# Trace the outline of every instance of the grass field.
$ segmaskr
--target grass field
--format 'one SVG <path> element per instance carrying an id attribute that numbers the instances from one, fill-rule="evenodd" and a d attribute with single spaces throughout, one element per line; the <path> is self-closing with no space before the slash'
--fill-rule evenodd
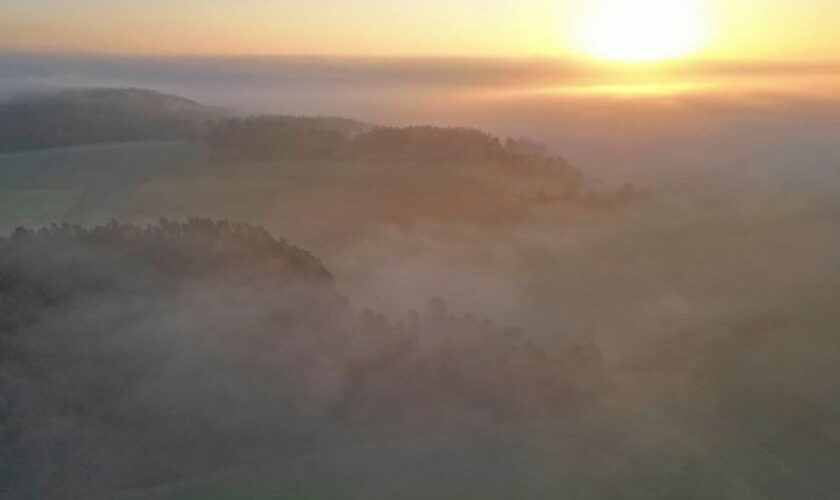
<path id="1" fill-rule="evenodd" d="M 177 142 L 172 143 L 142 143 L 103 145 L 6 154 L 0 155 L 0 189 L 37 189 L 41 188 L 74 189 L 116 189 L 142 181 L 147 178 L 181 173 L 188 168 L 203 165 L 207 161 L 203 144 Z"/>
<path id="2" fill-rule="evenodd" d="M 37 189 L 35 190 L 18 190 L 0 191 L 0 232 L 7 233 L 18 226 L 37 227 L 63 221 L 73 208 L 77 206 L 82 196 L 82 191 L 75 189 Z"/>
<path id="3" fill-rule="evenodd" d="M 0 232 L 7 232 L 17 226 L 41 226 L 46 224 L 63 222 L 96 223 L 120 216 L 129 193 L 150 182 L 192 174 L 206 165 L 206 154 L 202 145 L 191 143 L 142 143 L 93 146 L 7 154 L 0 155 Z"/>

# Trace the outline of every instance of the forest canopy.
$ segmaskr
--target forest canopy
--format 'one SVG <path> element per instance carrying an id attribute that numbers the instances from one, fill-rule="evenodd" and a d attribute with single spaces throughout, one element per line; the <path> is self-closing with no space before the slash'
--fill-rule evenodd
<path id="1" fill-rule="evenodd" d="M 5 498 L 61 498 L 99 494 L 231 466 L 285 449 L 291 454 L 300 443 L 318 439 L 326 425 L 345 433 L 417 430 L 475 424 L 477 420 L 502 421 L 543 413 L 560 415 L 584 405 L 599 392 L 600 355 L 594 346 L 579 346 L 561 355 L 549 355 L 527 341 L 514 329 L 498 327 L 486 320 L 452 315 L 439 298 L 397 324 L 372 311 L 357 313 L 335 288 L 329 272 L 314 256 L 250 225 L 195 219 L 183 223 L 164 220 L 149 227 L 116 223 L 89 229 L 66 225 L 34 230 L 20 229 L 0 243 L 0 418 L 0 493 Z"/>
<path id="2" fill-rule="evenodd" d="M 515 166 L 535 166 L 566 165 L 562 159 L 553 157 L 544 146 L 525 139 L 503 141 L 486 132 L 470 128 L 450 128 L 427 126 L 393 127 L 373 127 L 339 119 L 279 117 L 264 116 L 241 119 L 232 119 L 215 122 L 211 127 L 208 141 L 218 160 L 224 162 L 265 161 L 275 159 L 314 159 L 449 162 L 491 163 Z"/>

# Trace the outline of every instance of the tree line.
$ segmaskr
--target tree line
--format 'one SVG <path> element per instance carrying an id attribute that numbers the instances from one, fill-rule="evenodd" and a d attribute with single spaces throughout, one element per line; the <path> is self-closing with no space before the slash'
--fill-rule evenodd
<path id="1" fill-rule="evenodd" d="M 537 166 L 568 165 L 560 158 L 554 157 L 544 146 L 525 139 L 508 139 L 504 141 L 488 133 L 473 128 L 424 126 L 392 127 L 367 127 L 337 119 L 273 116 L 260 116 L 215 121 L 211 124 L 208 135 L 208 142 L 217 160 L 223 162 L 256 162 L 280 159 L 355 160 L 421 162 L 450 162 L 493 163 L 520 167 Z"/>

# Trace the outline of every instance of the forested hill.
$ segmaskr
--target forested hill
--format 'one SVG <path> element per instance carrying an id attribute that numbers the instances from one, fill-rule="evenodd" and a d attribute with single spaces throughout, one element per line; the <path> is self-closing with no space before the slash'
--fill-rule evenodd
<path id="1" fill-rule="evenodd" d="M 20 229 L 0 244 L 0 497 L 12 499 L 116 498 L 115 491 L 152 486 L 175 479 L 261 460 L 287 460 L 346 442 L 361 431 L 373 439 L 451 426 L 474 426 L 477 419 L 495 422 L 524 419 L 547 412 L 557 416 L 586 406 L 600 389 L 600 360 L 597 348 L 582 346 L 550 355 L 527 342 L 517 330 L 497 327 L 488 321 L 451 315 L 440 299 L 399 325 L 374 312 L 356 313 L 336 288 L 329 273 L 315 257 L 253 226 L 197 219 L 182 223 L 165 221 L 149 226 L 113 224 L 86 229 L 67 225 L 35 230 Z"/>
<path id="2" fill-rule="evenodd" d="M 244 277 L 279 282 L 307 279 L 331 284 L 333 278 L 320 261 L 309 253 L 282 240 L 276 240 L 264 229 L 246 224 L 210 221 L 205 219 L 191 219 L 185 222 L 175 222 L 164 219 L 154 226 L 114 223 L 90 229 L 68 224 L 56 225 L 34 230 L 19 228 L 8 238 L 0 239 L 0 266 L 4 271 L 3 290 L 14 295 L 15 287 L 22 282 L 37 288 L 36 297 L 43 297 L 49 302 L 63 294 L 59 291 L 51 292 L 49 288 L 57 285 L 68 293 L 88 292 L 88 288 L 77 289 L 74 280 L 91 271 L 97 286 L 104 286 L 113 271 L 149 274 L 158 284 L 180 280 L 239 275 Z M 55 252 L 62 252 L 63 258 L 55 259 Z M 54 269 L 49 266 L 53 263 L 60 265 Z M 73 272 L 66 272 L 67 267 L 73 268 Z M 29 263 L 37 263 L 36 270 Z"/>
<path id="3" fill-rule="evenodd" d="M 206 121 L 218 115 L 218 111 L 187 99 L 142 89 L 80 89 L 48 94 L 39 94 L 21 97 L 0 103 L 0 152 L 42 149 L 104 143 L 180 140 L 201 137 Z"/>
<path id="4" fill-rule="evenodd" d="M 562 159 L 553 157 L 545 146 L 525 139 L 501 139 L 478 129 L 459 127 L 416 126 L 402 127 L 367 126 L 351 120 L 274 116 L 262 116 L 241 119 L 216 120 L 209 129 L 208 140 L 218 162 L 255 162 L 282 159 L 319 159 L 416 162 L 453 162 L 490 163 L 517 166 L 542 166 L 554 164 L 567 166 Z"/>
<path id="5" fill-rule="evenodd" d="M 455 162 L 490 163 L 520 166 L 537 166 L 552 165 L 568 168 L 565 162 L 555 157 L 543 146 L 525 139 L 502 139 L 473 128 L 424 126 L 394 127 L 375 126 L 354 120 L 334 117 L 309 117 L 278 115 L 235 118 L 221 111 L 184 98 L 141 89 L 102 89 L 74 90 L 23 97 L 0 103 L 0 152 L 18 151 L 108 143 L 188 140 L 206 142 L 217 161 L 227 163 L 261 162 L 282 159 L 315 159 L 417 162 Z"/>

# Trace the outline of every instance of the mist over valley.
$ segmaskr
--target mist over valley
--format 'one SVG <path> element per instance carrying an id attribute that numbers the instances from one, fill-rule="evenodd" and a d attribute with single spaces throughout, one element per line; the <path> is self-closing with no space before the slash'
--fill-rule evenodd
<path id="1" fill-rule="evenodd" d="M 832 499 L 840 493 L 840 411 L 836 298 L 840 292 L 840 105 L 822 83 L 834 81 L 831 65 L 673 67 L 672 74 L 704 83 L 697 88 L 649 95 L 634 93 L 647 83 L 573 63 L 447 58 L 130 58 L 6 53 L 0 59 L 0 293 L 0 497 L 15 499 L 86 498 L 211 498 Z M 806 78 L 815 88 L 776 83 Z"/>

